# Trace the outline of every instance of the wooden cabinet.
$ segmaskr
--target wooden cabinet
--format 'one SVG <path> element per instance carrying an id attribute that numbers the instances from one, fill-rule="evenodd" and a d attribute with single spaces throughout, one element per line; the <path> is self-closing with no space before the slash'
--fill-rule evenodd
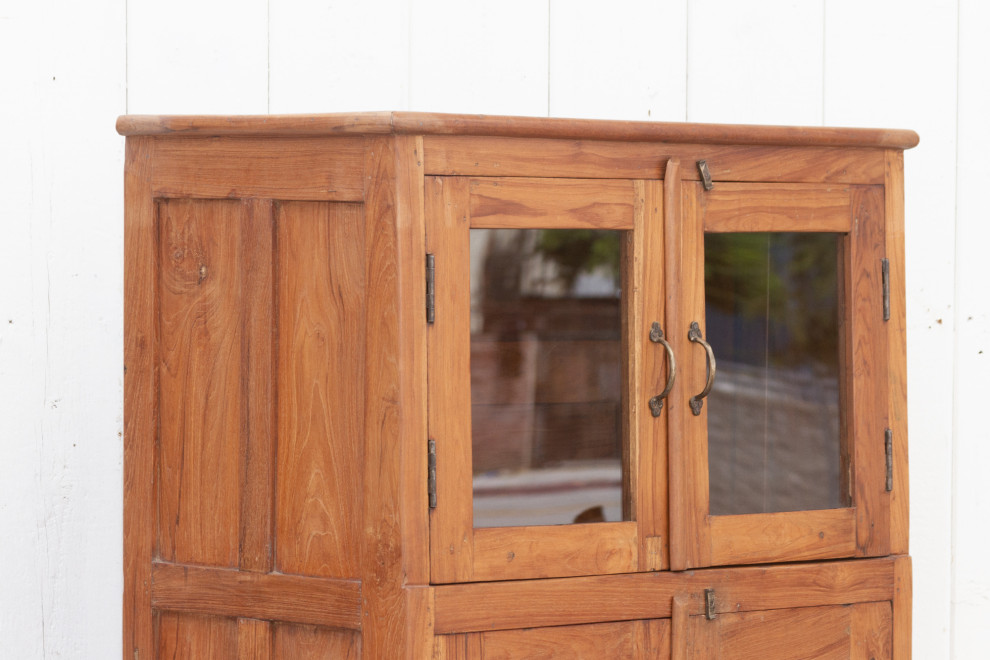
<path id="1" fill-rule="evenodd" d="M 125 657 L 258 658 L 392 657 L 906 658 L 911 656 L 904 337 L 902 151 L 918 142 L 911 131 L 717 126 L 389 113 L 284 117 L 121 117 L 117 129 L 127 137 L 125 255 Z"/>

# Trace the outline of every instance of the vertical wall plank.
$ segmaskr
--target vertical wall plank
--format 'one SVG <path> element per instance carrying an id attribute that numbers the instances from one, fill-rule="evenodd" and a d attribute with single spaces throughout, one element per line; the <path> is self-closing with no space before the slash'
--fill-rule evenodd
<path id="1" fill-rule="evenodd" d="M 987 284 L 990 280 L 990 261 L 985 256 L 990 240 L 985 187 L 990 175 L 987 155 L 990 151 L 990 87 L 988 83 L 990 4 L 976 0 L 962 0 L 960 4 L 958 164 L 956 236 L 955 319 L 956 338 L 954 399 L 953 542 L 954 553 L 952 646 L 957 657 L 962 658 L 985 646 L 985 627 L 990 618 L 990 567 L 986 560 L 986 549 L 990 542 L 990 533 L 984 523 L 990 506 L 990 496 L 985 485 L 987 468 L 990 464 L 990 445 L 985 412 L 987 385 L 990 381 L 990 297 L 987 293 Z M 916 585 L 922 580 L 920 564 L 916 558 Z M 919 492 L 912 497 L 912 507 L 919 506 Z M 913 426 L 914 439 L 927 442 Z M 923 616 L 915 617 L 915 626 L 922 622 Z"/>
<path id="2" fill-rule="evenodd" d="M 359 2 L 313 2 L 309 0 L 281 0 L 269 3 L 270 111 L 274 113 L 403 110 L 408 105 L 409 3 L 401 0 L 378 0 Z"/>
<path id="3" fill-rule="evenodd" d="M 741 3 L 730 0 L 691 0 L 688 6 L 687 35 L 687 119 L 691 121 L 741 123 L 816 125 L 822 122 L 823 0 L 796 2 L 792 0 L 769 0 L 758 3 Z"/>
<path id="4" fill-rule="evenodd" d="M 549 111 L 550 116 L 612 119 L 684 121 L 686 109 L 686 24 L 688 0 L 657 2 L 650 0 L 623 0 L 605 5 L 591 0 L 550 0 Z"/>
<path id="5" fill-rule="evenodd" d="M 245 0 L 234 5 L 188 0 L 162 3 L 127 0 L 127 112 L 155 114 L 180 113 L 204 114 L 215 113 L 265 113 L 268 105 L 268 0 Z"/>
<path id="6" fill-rule="evenodd" d="M 23 3 L 4 2 L 0 11 L 0 119 L 7 128 L 0 135 L 0 378 L 0 576 L 0 629 L 4 630 L 1 655 L 14 658 L 121 656 L 121 511 L 122 287 L 122 190 L 123 140 L 113 132 L 113 117 L 124 110 L 124 0 L 104 0 L 70 4 L 41 0 Z"/>
<path id="7" fill-rule="evenodd" d="M 474 3 L 455 0 L 413 0 L 410 27 L 410 110 L 546 116 L 548 109 L 548 0 L 507 0 L 496 3 Z"/>
<path id="8" fill-rule="evenodd" d="M 922 138 L 919 146 L 905 153 L 905 257 L 907 326 L 908 424 L 910 449 L 911 551 L 914 557 L 915 658 L 950 657 L 951 538 L 953 426 L 954 292 L 957 238 L 955 234 L 957 141 L 957 31 L 967 23 L 958 20 L 955 2 L 893 1 L 865 3 L 854 0 L 829 0 L 826 7 L 825 52 L 825 124 L 832 125 L 892 126 L 915 129 Z M 980 69 L 978 85 L 985 86 L 985 62 L 977 57 L 969 60 Z M 985 33 L 985 27 L 975 27 L 977 34 Z"/>

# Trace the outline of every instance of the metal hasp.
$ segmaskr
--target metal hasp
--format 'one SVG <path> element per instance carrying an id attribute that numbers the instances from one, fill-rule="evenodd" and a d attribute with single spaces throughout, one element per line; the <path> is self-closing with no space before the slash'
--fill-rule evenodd
<path id="1" fill-rule="evenodd" d="M 655 418 L 660 416 L 663 406 L 663 401 L 669 393 L 672 388 L 676 374 L 676 364 L 673 351 L 671 345 L 665 340 L 663 332 L 658 322 L 653 322 L 649 336 L 651 342 L 660 344 L 664 347 L 668 357 L 668 375 L 664 390 L 659 394 L 651 398 L 648 403 L 652 416 Z"/>
<path id="2" fill-rule="evenodd" d="M 436 444 L 434 439 L 428 439 L 428 486 L 429 508 L 434 510 L 437 505 L 436 461 Z"/>
<path id="3" fill-rule="evenodd" d="M 705 191 L 711 191 L 713 187 L 713 183 L 709 169 L 706 160 L 697 160 L 697 166 Z"/>
<path id="4" fill-rule="evenodd" d="M 715 605 L 715 589 L 704 589 L 705 611 L 705 616 L 707 620 L 715 620 L 717 617 Z"/>
<path id="5" fill-rule="evenodd" d="M 884 433 L 884 453 L 887 458 L 887 492 L 894 490 L 894 432 L 888 429 Z"/>
<path id="6" fill-rule="evenodd" d="M 706 351 L 707 369 L 707 379 L 705 387 L 703 391 L 689 400 L 689 404 L 693 414 L 699 416 L 703 406 L 703 399 L 710 393 L 713 386 L 716 373 L 716 363 L 714 354 L 711 345 L 703 339 L 698 322 L 692 322 L 690 328 L 688 335 L 689 340 L 702 345 Z"/>
<path id="7" fill-rule="evenodd" d="M 426 257 L 426 319 L 428 324 L 433 324 L 435 320 L 435 258 L 433 254 L 427 252 Z"/>
<path id="8" fill-rule="evenodd" d="M 882 277 L 883 299 L 883 319 L 885 322 L 890 320 L 890 284 L 889 261 L 887 258 L 882 258 Z"/>

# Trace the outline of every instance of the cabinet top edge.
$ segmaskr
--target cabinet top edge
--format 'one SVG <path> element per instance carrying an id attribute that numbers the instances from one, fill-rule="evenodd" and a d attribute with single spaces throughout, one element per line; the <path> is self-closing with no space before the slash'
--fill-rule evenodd
<path id="1" fill-rule="evenodd" d="M 364 112 L 356 113 L 273 115 L 122 115 L 116 122 L 116 132 L 126 136 L 144 135 L 294 137 L 348 135 L 410 134 L 417 135 L 449 135 L 657 142 L 682 142 L 700 144 L 860 147 L 910 149 L 918 144 L 919 136 L 912 130 L 890 129 L 710 124 L 451 114 L 416 112 Z"/>

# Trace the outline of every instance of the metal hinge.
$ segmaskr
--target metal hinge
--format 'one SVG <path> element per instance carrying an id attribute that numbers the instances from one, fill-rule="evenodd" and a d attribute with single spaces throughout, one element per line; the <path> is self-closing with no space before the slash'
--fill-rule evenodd
<path id="1" fill-rule="evenodd" d="M 436 444 L 434 439 L 428 439 L 428 487 L 429 509 L 435 509 L 437 505 L 436 461 Z"/>
<path id="2" fill-rule="evenodd" d="M 887 457 L 887 492 L 894 490 L 894 432 L 888 428 L 884 434 L 884 453 Z"/>
<path id="3" fill-rule="evenodd" d="M 712 190 L 713 186 L 713 182 L 711 176 L 706 160 L 697 160 L 697 166 L 705 190 L 708 191 Z"/>
<path id="4" fill-rule="evenodd" d="M 887 258 L 882 258 L 882 277 L 883 299 L 883 319 L 885 322 L 890 320 L 890 284 L 889 261 Z"/>
<path id="5" fill-rule="evenodd" d="M 426 257 L 426 317 L 427 323 L 432 324 L 435 320 L 435 258 L 433 254 L 427 252 Z"/>
<path id="6" fill-rule="evenodd" d="M 715 593 L 714 589 L 704 589 L 705 611 L 705 616 L 707 620 L 713 620 L 717 618 L 715 600 Z"/>

